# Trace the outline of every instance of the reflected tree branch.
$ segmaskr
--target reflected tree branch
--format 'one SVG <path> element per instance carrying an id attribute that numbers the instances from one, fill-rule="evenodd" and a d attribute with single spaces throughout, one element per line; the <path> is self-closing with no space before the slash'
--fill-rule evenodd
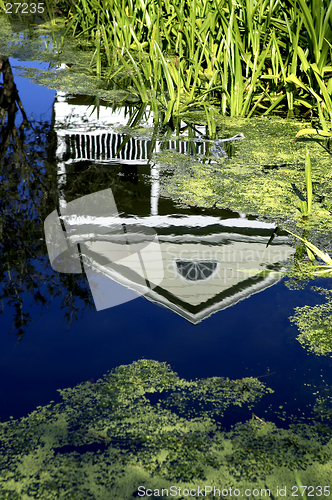
<path id="1" fill-rule="evenodd" d="M 1 138 L 0 153 L 5 154 L 9 146 L 12 134 L 18 151 L 22 151 L 22 143 L 23 139 L 20 141 L 18 133 L 15 124 L 16 113 L 19 107 L 22 114 L 23 119 L 19 129 L 22 135 L 23 130 L 29 123 L 22 103 L 20 99 L 8 57 L 0 55 L 0 68 L 3 79 L 3 83 L 0 88 L 0 121 L 2 119 L 0 135 Z M 5 125 L 7 117 L 7 127 Z"/>
<path id="2" fill-rule="evenodd" d="M 63 315 L 69 327 L 72 321 L 88 306 L 92 306 L 92 301 L 83 275 L 72 277 L 55 272 L 50 266 L 44 237 L 43 222 L 48 214 L 53 211 L 59 197 L 56 179 L 55 146 L 56 140 L 53 131 L 53 124 L 48 122 L 29 122 L 18 94 L 10 64 L 7 58 L 0 55 L 0 71 L 3 81 L 0 85 L 0 261 L 0 313 L 9 314 L 13 317 L 10 327 L 3 334 L 15 332 L 18 341 L 22 340 L 24 334 L 36 313 L 43 314 L 43 309 L 48 309 L 54 299 L 59 299 Z M 23 119 L 20 126 L 16 128 L 15 121 L 19 109 Z"/>
<path id="3" fill-rule="evenodd" d="M 4 125 L 7 113 L 8 115 L 8 124 L 11 124 L 15 118 L 15 114 L 17 110 L 16 103 L 21 111 L 23 117 L 23 121 L 21 127 L 28 124 L 28 120 L 22 103 L 19 96 L 14 79 L 10 63 L 8 57 L 0 55 L 0 66 L 1 72 L 3 76 L 3 85 L 1 94 L 0 99 L 1 110 L 0 115 L 3 119 L 2 125 Z"/>

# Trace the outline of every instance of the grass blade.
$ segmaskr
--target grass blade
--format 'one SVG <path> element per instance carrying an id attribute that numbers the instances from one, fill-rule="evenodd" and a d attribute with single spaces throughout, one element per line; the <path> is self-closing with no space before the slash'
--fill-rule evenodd
<path id="1" fill-rule="evenodd" d="M 309 214 L 311 213 L 312 201 L 312 189 L 311 168 L 311 161 L 309 152 L 308 150 L 306 154 L 305 165 L 305 175 L 307 194 L 307 213 Z"/>

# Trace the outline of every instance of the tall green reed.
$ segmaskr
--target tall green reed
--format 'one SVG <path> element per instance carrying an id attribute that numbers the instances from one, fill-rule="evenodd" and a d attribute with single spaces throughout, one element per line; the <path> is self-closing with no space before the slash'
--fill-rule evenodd
<path id="1" fill-rule="evenodd" d="M 306 193 L 306 201 L 304 201 L 300 200 L 300 209 L 303 215 L 306 216 L 310 215 L 312 207 L 312 203 L 313 195 L 312 189 L 311 168 L 311 161 L 309 151 L 307 151 L 305 161 L 305 171 Z"/>
<path id="2" fill-rule="evenodd" d="M 128 83 L 128 77 L 143 102 L 150 101 L 164 109 L 166 117 L 181 112 L 191 106 L 206 103 L 219 105 L 221 114 L 235 116 L 278 113 L 283 116 L 304 115 L 309 112 L 323 131 L 328 131 L 332 122 L 332 47 L 329 41 L 332 37 L 332 4 L 327 0 L 239 0 L 235 3 L 230 0 L 194 0 L 190 3 L 185 0 L 102 0 L 79 0 L 71 9 L 72 18 L 68 27 L 76 37 L 89 37 L 95 44 L 96 49 L 92 63 L 97 73 L 121 86 Z"/>

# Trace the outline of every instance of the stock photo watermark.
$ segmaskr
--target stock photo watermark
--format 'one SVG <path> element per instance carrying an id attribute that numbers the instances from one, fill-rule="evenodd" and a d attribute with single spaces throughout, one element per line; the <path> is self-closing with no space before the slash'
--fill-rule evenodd
<path id="1" fill-rule="evenodd" d="M 182 488 L 174 485 L 167 488 L 158 489 L 147 488 L 144 486 L 139 486 L 137 492 L 138 497 L 145 498 L 143 497 L 163 498 L 167 497 L 212 498 L 237 498 L 241 497 L 252 498 L 281 498 L 290 497 L 294 498 L 315 497 L 326 497 L 330 496 L 330 486 L 294 486 L 290 487 L 284 486 L 277 486 L 274 491 L 268 488 L 236 488 L 231 487 L 225 488 L 209 486 L 190 488 Z"/>

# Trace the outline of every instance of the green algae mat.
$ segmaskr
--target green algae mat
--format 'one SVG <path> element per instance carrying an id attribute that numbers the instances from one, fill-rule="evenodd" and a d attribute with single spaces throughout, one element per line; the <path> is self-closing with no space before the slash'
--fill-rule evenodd
<path id="1" fill-rule="evenodd" d="M 320 400 L 312 424 L 292 424 L 285 430 L 251 413 L 252 405 L 272 391 L 256 378 L 233 380 L 216 377 L 191 381 L 180 378 L 167 364 L 149 360 L 141 360 L 128 365 L 119 367 L 93 384 L 89 382 L 60 391 L 63 402 L 39 407 L 27 417 L 0 424 L 1 455 L 0 460 L 0 499 L 34 499 L 117 499 L 122 500 L 143 496 L 144 489 L 153 491 L 153 498 L 165 498 L 169 495 L 177 499 L 184 498 L 186 491 L 206 491 L 206 498 L 213 498 L 213 487 L 229 491 L 235 488 L 249 498 L 263 498 L 268 490 L 271 498 L 278 498 L 278 489 L 294 492 L 296 473 L 304 485 L 310 485 L 318 497 L 322 486 L 325 497 L 332 472 L 332 429 L 324 423 L 329 414 Z M 239 406 L 248 414 L 248 420 L 237 424 L 229 431 L 224 431 L 219 422 L 222 415 Z"/>
<path id="2" fill-rule="evenodd" d="M 163 194 L 177 199 L 179 203 L 208 208 L 229 208 L 235 211 L 272 219 L 283 228 L 296 226 L 324 233 L 332 229 L 332 152 L 328 148 L 328 141 L 322 137 L 302 137 L 295 142 L 295 135 L 306 126 L 294 120 L 285 120 L 278 118 L 260 118 L 244 119 L 222 118 L 215 114 L 218 133 L 218 137 L 231 137 L 239 133 L 244 133 L 244 139 L 236 141 L 232 144 L 233 151 L 230 156 L 219 158 L 211 156 L 209 162 L 197 161 L 174 152 L 168 152 L 156 156 L 156 161 L 160 162 L 165 172 L 170 174 L 164 178 Z M 312 211 L 309 217 L 304 217 L 301 208 L 301 203 L 306 197 L 305 160 L 307 150 L 310 154 L 313 195 Z M 184 117 L 189 121 L 193 118 L 188 114 Z"/>

